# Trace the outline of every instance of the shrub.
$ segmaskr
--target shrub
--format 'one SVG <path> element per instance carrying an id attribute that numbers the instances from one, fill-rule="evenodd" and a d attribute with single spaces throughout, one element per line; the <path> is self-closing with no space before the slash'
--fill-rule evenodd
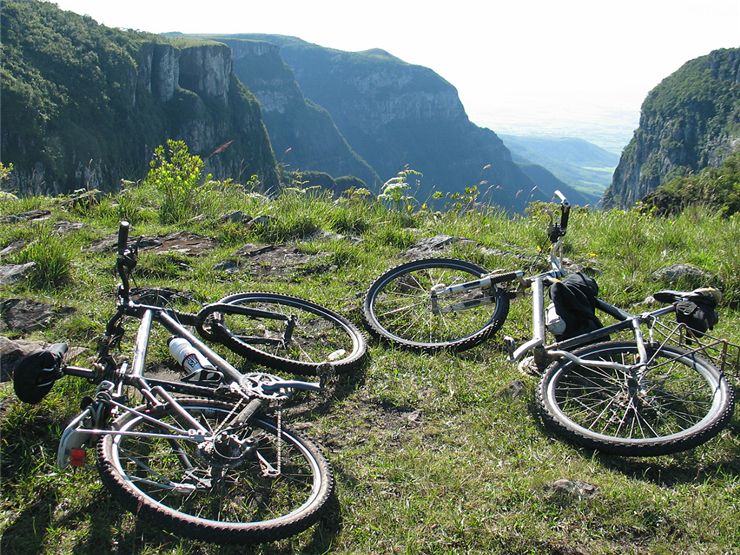
<path id="1" fill-rule="evenodd" d="M 200 196 L 202 192 L 200 186 L 204 163 L 199 156 L 190 154 L 187 146 L 184 141 L 169 139 L 165 145 L 161 145 L 156 148 L 150 164 L 150 169 L 142 185 L 147 189 L 153 189 L 161 195 L 161 203 L 159 207 L 159 218 L 161 223 L 165 224 L 176 223 L 190 218 L 195 215 Z M 205 180 L 210 181 L 210 174 Z"/>

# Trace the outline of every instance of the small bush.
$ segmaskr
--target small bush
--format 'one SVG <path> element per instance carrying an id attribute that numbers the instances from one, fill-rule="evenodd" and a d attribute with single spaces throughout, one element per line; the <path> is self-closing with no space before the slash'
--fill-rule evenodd
<path id="1" fill-rule="evenodd" d="M 159 210 L 159 218 L 161 223 L 168 224 L 181 222 L 195 216 L 202 191 L 200 186 L 204 163 L 199 156 L 191 155 L 184 141 L 169 139 L 166 145 L 160 145 L 155 149 L 153 158 L 150 163 L 151 168 L 143 183 L 144 189 L 152 189 L 161 195 Z M 210 181 L 210 174 L 205 180 Z"/>

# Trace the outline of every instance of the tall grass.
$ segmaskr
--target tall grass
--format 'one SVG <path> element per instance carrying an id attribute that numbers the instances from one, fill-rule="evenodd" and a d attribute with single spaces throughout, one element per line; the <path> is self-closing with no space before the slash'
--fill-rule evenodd
<path id="1" fill-rule="evenodd" d="M 49 226 L 37 226 L 34 240 L 22 250 L 16 258 L 18 263 L 27 263 L 31 262 L 35 264 L 29 275 L 30 284 L 34 289 L 53 289 L 63 286 L 69 281 L 71 274 L 71 261 L 74 255 L 69 243 L 53 233 Z"/>

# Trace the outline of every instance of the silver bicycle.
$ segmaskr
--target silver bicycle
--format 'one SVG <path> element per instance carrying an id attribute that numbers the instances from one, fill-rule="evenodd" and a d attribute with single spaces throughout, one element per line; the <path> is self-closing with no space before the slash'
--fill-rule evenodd
<path id="1" fill-rule="evenodd" d="M 282 406 L 297 391 L 320 391 L 323 384 L 283 379 L 260 371 L 243 374 L 188 330 L 211 315 L 213 304 L 200 316 L 136 302 L 130 297 L 129 278 L 136 264 L 136 247 L 127 245 L 128 225 L 124 221 L 119 228 L 117 269 L 122 282 L 118 287 L 116 309 L 101 339 L 96 361 L 91 369 L 64 364 L 65 343 L 29 354 L 15 369 L 14 388 L 21 401 L 39 403 L 60 377 L 73 376 L 98 384 L 95 396 L 83 399 L 83 410 L 65 429 L 60 440 L 57 462 L 60 467 L 85 465 L 89 451 L 93 451 L 102 482 L 125 508 L 181 536 L 218 543 L 250 543 L 281 539 L 303 531 L 318 520 L 333 489 L 332 470 L 318 446 L 284 425 Z M 178 343 L 188 374 L 179 381 L 168 381 L 145 375 L 150 336 L 154 323 L 162 325 Z M 112 354 L 124 336 L 123 318 L 140 320 L 131 364 Z M 324 378 L 333 374 L 330 362 L 316 369 Z"/>
<path id="2" fill-rule="evenodd" d="M 524 271 L 490 272 L 473 263 L 449 258 L 435 258 L 412 261 L 388 270 L 371 284 L 364 299 L 363 318 L 371 333 L 394 344 L 420 352 L 461 351 L 483 342 L 501 328 L 508 314 L 510 300 L 532 290 L 532 338 L 519 346 L 510 338 L 505 338 L 509 361 L 532 366 L 542 376 L 536 395 L 543 420 L 553 431 L 578 444 L 610 453 L 625 455 L 659 455 L 689 449 L 715 436 L 730 420 L 734 407 L 734 391 L 724 372 L 740 362 L 740 350 L 729 342 L 697 333 L 682 324 L 665 324 L 660 318 L 675 313 L 680 302 L 715 302 L 709 290 L 656 292 L 654 299 L 668 305 L 642 314 L 632 314 L 594 297 L 595 307 L 614 318 L 616 323 L 560 341 L 549 342 L 548 333 L 558 321 L 548 318 L 545 296 L 547 287 L 566 276 L 561 263 L 562 242 L 568 226 L 570 206 L 565 197 L 557 191 L 561 206 L 560 223 L 551 222 L 548 233 L 551 244 L 548 271 L 527 277 Z M 609 340 L 612 335 L 627 331 L 633 337 L 626 341 Z"/>

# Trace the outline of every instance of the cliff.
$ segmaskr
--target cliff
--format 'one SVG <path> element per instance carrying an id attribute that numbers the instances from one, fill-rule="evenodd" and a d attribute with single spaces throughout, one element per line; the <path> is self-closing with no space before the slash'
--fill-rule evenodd
<path id="1" fill-rule="evenodd" d="M 52 4 L 30 0 L 12 0 L 3 3 L 2 30 L 2 160 L 15 166 L 10 187 L 22 193 L 62 193 L 81 187 L 94 187 L 109 191 L 116 188 L 121 178 L 134 179 L 144 176 L 153 148 L 168 138 L 184 139 L 192 151 L 206 157 L 220 145 L 233 140 L 227 151 L 209 158 L 207 169 L 218 177 L 248 178 L 252 174 L 259 174 L 265 187 L 277 187 L 275 161 L 256 100 L 233 75 L 230 50 L 225 45 L 204 41 L 167 40 L 160 37 L 106 28 L 87 17 L 61 11 Z"/>
<path id="2" fill-rule="evenodd" d="M 296 38 L 273 35 L 236 35 L 231 38 L 245 38 L 269 42 L 280 47 L 280 55 L 292 69 L 299 87 L 305 96 L 328 111 L 339 130 L 354 150 L 375 169 L 383 180 L 390 178 L 406 165 L 424 173 L 422 190 L 416 196 L 424 200 L 435 190 L 459 192 L 470 186 L 486 182 L 479 189 L 489 191 L 486 199 L 510 209 L 521 210 L 529 200 L 550 198 L 550 192 L 541 192 L 512 160 L 509 152 L 493 131 L 479 127 L 470 122 L 454 87 L 428 68 L 409 64 L 381 50 L 361 52 L 343 52 L 308 43 Z"/>
<path id="3" fill-rule="evenodd" d="M 603 204 L 607 207 L 628 207 L 661 185 L 678 176 L 694 174 L 707 167 L 718 167 L 730 155 L 740 149 L 740 48 L 719 50 L 688 62 L 651 91 L 642 105 L 639 127 L 623 152 L 611 184 L 604 197 Z"/>
<path id="4" fill-rule="evenodd" d="M 375 170 L 355 152 L 339 131 L 328 112 L 316 104 L 305 99 L 295 80 L 293 73 L 280 56 L 278 47 L 267 42 L 221 37 L 212 37 L 230 47 L 235 75 L 241 80 L 258 99 L 273 148 L 280 161 L 291 171 L 317 170 L 329 173 L 333 176 L 354 175 L 372 185 L 380 180 Z"/>

